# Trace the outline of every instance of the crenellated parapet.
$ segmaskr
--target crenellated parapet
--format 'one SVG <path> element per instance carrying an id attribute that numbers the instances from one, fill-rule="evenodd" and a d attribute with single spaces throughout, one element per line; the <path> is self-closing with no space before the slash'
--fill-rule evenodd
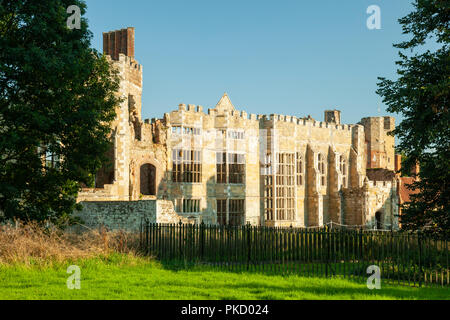
<path id="1" fill-rule="evenodd" d="M 308 116 L 248 113 L 235 107 L 226 92 L 212 109 L 200 105 L 180 103 L 175 110 L 164 113 L 163 118 L 141 119 L 143 68 L 134 57 L 134 27 L 103 33 L 104 53 L 113 67 L 117 69 L 121 86 L 116 94 L 123 100 L 117 108 L 111 131 L 112 147 L 107 156 L 112 159 L 112 166 L 96 175 L 98 182 L 95 189 L 82 189 L 78 201 L 89 202 L 128 201 L 132 202 L 155 201 L 155 212 L 161 209 L 168 212 L 162 221 L 170 222 L 181 217 L 209 223 L 230 222 L 230 217 L 239 215 L 240 223 L 246 223 L 287 227 L 322 226 L 330 222 L 352 225 L 386 227 L 395 225 L 398 212 L 398 191 L 391 167 L 395 162 L 393 154 L 394 138 L 388 134 L 396 127 L 393 117 L 364 117 L 359 124 L 344 124 L 339 109 L 325 110 L 323 122 Z"/>

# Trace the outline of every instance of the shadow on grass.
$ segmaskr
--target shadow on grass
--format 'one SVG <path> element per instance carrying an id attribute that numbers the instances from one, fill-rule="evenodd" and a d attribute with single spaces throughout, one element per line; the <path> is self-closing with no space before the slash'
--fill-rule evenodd
<path id="1" fill-rule="evenodd" d="M 418 284 L 410 283 L 406 280 L 381 279 L 382 286 L 381 290 L 371 290 L 367 288 L 366 283 L 369 275 L 365 275 L 366 264 L 359 264 L 334 266 L 334 273 L 330 265 L 318 264 L 289 265 L 290 270 L 284 265 L 268 265 L 263 268 L 259 265 L 235 264 L 223 264 L 219 265 L 187 263 L 183 261 L 160 261 L 162 268 L 175 272 L 183 271 L 200 272 L 218 272 L 233 275 L 246 275 L 275 276 L 294 280 L 288 287 L 254 281 L 249 284 L 228 284 L 227 288 L 239 290 L 245 289 L 253 291 L 258 290 L 262 295 L 261 299 L 265 299 L 263 292 L 271 292 L 266 298 L 271 299 L 279 295 L 285 297 L 288 292 L 302 291 L 306 294 L 321 295 L 335 295 L 339 300 L 339 296 L 351 297 L 366 296 L 372 296 L 383 299 L 450 299 L 450 288 L 444 287 L 424 287 L 418 288 Z M 317 281 L 317 285 L 312 286 L 294 283 L 296 277 Z M 347 282 L 349 287 L 344 287 L 340 280 Z M 325 268 L 329 268 L 326 276 Z M 353 284 L 361 287 L 352 287 Z"/>

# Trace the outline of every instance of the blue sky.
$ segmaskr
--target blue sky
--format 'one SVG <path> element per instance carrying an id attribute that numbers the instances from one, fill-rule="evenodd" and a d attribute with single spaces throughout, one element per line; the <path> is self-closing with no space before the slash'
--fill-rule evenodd
<path id="1" fill-rule="evenodd" d="M 323 120 L 323 110 L 336 108 L 342 111 L 342 122 L 347 123 L 357 123 L 362 117 L 388 115 L 380 97 L 375 93 L 378 75 L 395 79 L 397 51 L 392 45 L 404 39 L 398 20 L 413 9 L 410 0 L 311 0 L 307 1 L 297 0 L 262 1 L 246 0 L 210 1 L 198 0 L 128 0 L 87 0 L 89 25 L 94 37 L 92 44 L 95 49 L 102 50 L 102 32 L 129 27 L 136 27 L 136 58 L 144 67 L 143 118 L 161 118 L 164 113 L 176 109 L 179 103 L 203 105 L 205 109 L 215 106 L 225 91 L 237 109 L 258 114 L 280 114 L 300 116 L 310 115 L 317 120 Z M 367 15 L 366 10 L 369 5 L 378 5 L 381 9 L 381 30 L 369 30 L 366 26 Z"/>

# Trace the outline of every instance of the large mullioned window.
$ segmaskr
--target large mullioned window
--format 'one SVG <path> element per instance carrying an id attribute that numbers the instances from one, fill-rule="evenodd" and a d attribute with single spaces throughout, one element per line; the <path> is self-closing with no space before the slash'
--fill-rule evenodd
<path id="1" fill-rule="evenodd" d="M 264 204 L 265 220 L 270 221 L 274 221 L 274 214 L 273 183 L 273 175 L 272 169 L 271 154 L 266 154 L 263 160 L 262 166 L 261 168 L 263 177 L 264 189 Z"/>
<path id="2" fill-rule="evenodd" d="M 295 170 L 294 172 L 295 164 L 295 153 L 277 153 L 277 161 L 276 184 L 276 220 L 294 220 L 295 212 Z"/>
<path id="3" fill-rule="evenodd" d="M 201 129 L 199 128 L 194 127 L 176 126 L 172 126 L 172 134 L 179 135 L 183 134 L 184 135 L 200 135 L 201 133 Z"/>
<path id="4" fill-rule="evenodd" d="M 244 183 L 245 173 L 245 158 L 244 154 L 217 152 L 216 155 L 216 182 L 222 184 L 226 183 L 235 184 L 240 184 Z"/>
<path id="5" fill-rule="evenodd" d="M 173 170 L 172 174 L 172 178 L 173 182 L 197 183 L 201 182 L 201 173 L 202 169 L 201 160 L 201 151 L 194 150 L 190 150 L 174 149 L 172 153 Z"/>
<path id="6" fill-rule="evenodd" d="M 244 224 L 245 210 L 245 199 L 217 199 L 217 221 L 219 225 L 225 225 L 238 226 Z"/>
<path id="7" fill-rule="evenodd" d="M 201 211 L 200 206 L 200 199 L 176 199 L 176 204 L 175 208 L 176 212 L 181 213 L 198 213 Z"/>

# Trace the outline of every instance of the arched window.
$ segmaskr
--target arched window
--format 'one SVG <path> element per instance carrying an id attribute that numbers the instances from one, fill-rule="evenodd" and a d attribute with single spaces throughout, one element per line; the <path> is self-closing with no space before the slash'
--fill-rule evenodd
<path id="1" fill-rule="evenodd" d="M 342 183 L 343 187 L 347 187 L 347 166 L 346 159 L 341 154 L 340 159 L 340 171 L 343 177 Z"/>
<path id="2" fill-rule="evenodd" d="M 318 168 L 320 176 L 321 185 L 324 186 L 326 185 L 326 172 L 324 156 L 320 153 L 318 155 Z"/>
<path id="3" fill-rule="evenodd" d="M 145 164 L 140 167 L 140 193 L 143 195 L 156 195 L 156 167 L 151 164 Z"/>

